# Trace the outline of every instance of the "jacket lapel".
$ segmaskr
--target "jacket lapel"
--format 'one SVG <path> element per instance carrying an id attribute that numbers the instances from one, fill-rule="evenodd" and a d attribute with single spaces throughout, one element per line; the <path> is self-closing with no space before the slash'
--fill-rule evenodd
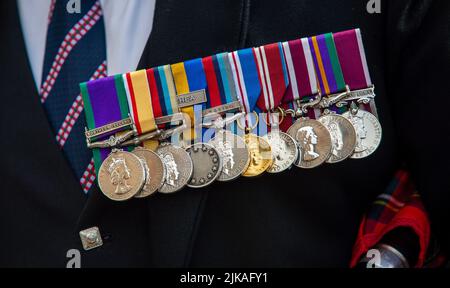
<path id="1" fill-rule="evenodd" d="M 4 166 L 8 171 L 9 179 L 17 179 L 19 187 L 23 187 L 26 192 L 34 195 L 21 195 L 30 199 L 36 199 L 36 205 L 43 205 L 53 213 L 57 213 L 62 221 L 67 220 L 73 225 L 84 202 L 84 197 L 79 184 L 76 180 L 61 150 L 57 145 L 52 131 L 39 97 L 31 71 L 23 38 L 16 1 L 6 1 L 2 3 L 1 24 L 11 30 L 4 34 L 5 38 L 1 46 L 0 61 L 2 69 L 0 84 L 3 88 L 2 107 L 7 108 L 2 110 L 0 118 L 0 146 L 8 152 L 3 156 Z"/>
<path id="2" fill-rule="evenodd" d="M 243 1 L 239 0 L 229 3 L 218 4 L 213 1 L 157 1 L 155 9 L 153 28 L 140 61 L 138 68 L 142 69 L 181 61 L 225 51 L 231 51 L 239 48 L 241 33 L 241 22 L 243 6 Z M 148 222 L 134 225 L 147 225 L 150 262 L 148 265 L 162 267 L 180 267 L 188 265 L 192 248 L 200 221 L 203 206 L 207 198 L 208 191 L 204 189 L 198 190 L 185 189 L 173 195 L 155 195 L 147 199 L 125 203 L 119 208 L 123 214 L 116 217 L 122 217 L 130 213 L 129 209 L 139 209 L 146 211 Z M 106 220 L 102 215 L 117 215 L 118 204 L 106 199 L 96 186 L 79 220 L 79 229 L 97 225 L 102 218 L 110 230 L 117 230 L 120 234 L 119 222 L 112 223 L 112 219 Z M 215 15 L 209 15 L 210 11 L 216 11 Z"/>

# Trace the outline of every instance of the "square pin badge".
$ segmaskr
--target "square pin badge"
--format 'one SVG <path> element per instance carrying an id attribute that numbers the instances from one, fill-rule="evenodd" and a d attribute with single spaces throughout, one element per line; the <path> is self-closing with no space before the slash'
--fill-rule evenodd
<path id="1" fill-rule="evenodd" d="M 99 247 L 103 245 L 103 241 L 98 227 L 92 227 L 85 230 L 80 231 L 79 233 L 84 250 L 90 250 Z"/>

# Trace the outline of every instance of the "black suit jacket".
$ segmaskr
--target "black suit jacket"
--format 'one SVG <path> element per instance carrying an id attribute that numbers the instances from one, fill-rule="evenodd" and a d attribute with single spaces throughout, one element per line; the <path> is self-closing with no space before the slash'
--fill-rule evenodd
<path id="1" fill-rule="evenodd" d="M 106 199 L 96 186 L 88 199 L 84 196 L 63 155 L 56 144 L 37 93 L 28 62 L 15 1 L 9 0 L 0 3 L 0 80 L 1 94 L 0 131 L 0 266 L 65 266 L 67 249 L 81 249 L 78 230 L 97 225 L 106 239 L 103 247 L 82 253 L 81 266 L 138 266 L 155 267 L 210 266 L 260 267 L 347 266 L 361 216 L 378 193 L 382 193 L 398 168 L 405 162 L 411 170 L 432 217 L 433 225 L 444 243 L 448 244 L 449 195 L 448 162 L 449 122 L 446 117 L 449 101 L 446 76 L 450 75 L 449 30 L 449 1 L 416 0 L 382 1 L 382 13 L 371 15 L 366 10 L 367 1 L 306 0 L 302 1 L 239 0 L 227 1 L 198 0 L 194 1 L 157 1 L 153 29 L 139 64 L 140 69 L 252 46 L 358 27 L 362 29 L 371 75 L 376 86 L 378 111 L 384 132 L 381 145 L 374 155 L 366 159 L 325 166 L 309 171 L 294 169 L 280 175 L 265 175 L 257 179 L 240 179 L 231 183 L 218 183 L 200 190 L 186 189 L 173 195 L 156 195 L 150 198 L 117 203 Z"/>

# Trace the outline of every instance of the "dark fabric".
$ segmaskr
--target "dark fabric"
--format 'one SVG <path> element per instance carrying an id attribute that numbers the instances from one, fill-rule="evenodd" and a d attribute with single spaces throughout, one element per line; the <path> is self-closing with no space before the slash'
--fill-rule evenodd
<path id="1" fill-rule="evenodd" d="M 186 189 L 174 195 L 157 195 L 148 199 L 116 203 L 106 199 L 97 188 L 93 188 L 91 197 L 85 202 L 67 163 L 54 142 L 51 131 L 39 102 L 27 60 L 14 1 L 1 1 L 0 26 L 3 43 L 0 48 L 2 98 L 4 110 L 0 117 L 0 146 L 4 152 L 0 168 L 1 182 L 0 202 L 1 228 L 8 233 L 0 233 L 0 266 L 64 266 L 66 259 L 66 251 L 71 248 L 81 249 L 78 233 L 80 229 L 96 225 L 108 239 L 101 248 L 82 253 L 82 266 L 155 266 L 162 267 L 197 266 L 280 267 L 329 266 L 348 267 L 361 216 L 377 195 L 383 192 L 401 162 L 405 161 L 412 170 L 414 179 L 431 215 L 431 219 L 444 243 L 448 245 L 448 213 L 449 182 L 445 180 L 445 154 L 433 150 L 436 144 L 443 152 L 449 136 L 449 121 L 445 121 L 445 108 L 449 103 L 444 83 L 450 68 L 448 17 L 450 9 L 448 1 L 382 1 L 382 13 L 373 15 L 366 12 L 366 1 L 330 1 L 246 0 L 224 1 L 199 0 L 195 1 L 157 1 L 153 29 L 139 66 L 145 68 L 262 44 L 360 27 L 362 31 L 372 78 L 377 87 L 377 106 L 384 132 L 382 144 L 375 154 L 366 159 L 325 166 L 310 171 L 295 169 L 280 175 L 265 175 L 257 179 L 241 179 L 231 183 L 217 183 L 201 190 Z"/>

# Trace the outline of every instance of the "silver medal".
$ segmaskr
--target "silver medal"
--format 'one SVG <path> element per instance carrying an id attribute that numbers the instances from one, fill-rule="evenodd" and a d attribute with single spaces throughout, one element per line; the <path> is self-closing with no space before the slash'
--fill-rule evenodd
<path id="1" fill-rule="evenodd" d="M 284 171 L 290 168 L 294 163 L 297 159 L 299 154 L 297 144 L 295 140 L 288 134 L 281 131 L 273 131 L 264 136 L 264 137 L 271 147 L 272 148 L 273 160 L 272 166 L 266 170 L 269 173 L 279 173 Z"/>
<path id="2" fill-rule="evenodd" d="M 239 177 L 247 168 L 249 164 L 250 160 L 249 151 L 247 146 L 244 141 L 241 137 L 230 132 L 225 130 L 220 130 L 216 132 L 216 136 L 208 142 L 210 144 L 216 148 L 220 155 L 222 159 L 222 170 L 217 180 L 218 181 L 224 182 L 233 180 Z"/>
<path id="3" fill-rule="evenodd" d="M 361 159 L 367 157 L 373 153 L 378 147 L 381 141 L 382 135 L 382 128 L 380 123 L 377 118 L 372 114 L 366 111 L 358 109 L 354 109 L 344 113 L 343 116 L 349 120 L 355 128 L 356 134 L 356 144 L 354 152 L 351 158 L 354 159 Z"/>
<path id="4" fill-rule="evenodd" d="M 192 160 L 193 164 L 193 174 L 191 179 L 187 185 L 192 188 L 199 188 L 204 187 L 210 184 L 215 181 L 220 174 L 222 170 L 222 163 L 221 158 L 219 153 L 212 145 L 204 143 L 198 143 L 190 146 L 186 148 L 186 150 Z"/>
<path id="5" fill-rule="evenodd" d="M 159 188 L 159 192 L 164 193 L 171 193 L 176 192 L 180 190 L 187 185 L 190 180 L 192 176 L 193 170 L 193 164 L 191 159 L 188 153 L 182 148 L 173 145 L 169 143 L 163 143 L 157 148 L 156 152 L 160 157 L 164 164 L 166 172 L 166 176 L 165 181 L 161 188 Z"/>
<path id="6" fill-rule="evenodd" d="M 298 160 L 293 164 L 298 167 L 307 169 L 314 168 L 322 164 L 329 158 L 331 151 L 331 137 L 326 127 L 317 120 L 305 118 L 300 118 L 288 129 L 287 133 L 295 140 L 296 140 L 299 148 L 299 155 Z"/>
<path id="7" fill-rule="evenodd" d="M 317 120 L 320 122 L 327 128 L 330 133 L 332 143 L 332 147 L 331 154 L 326 163 L 337 163 L 342 161 L 346 159 L 352 155 L 354 151 L 356 143 L 356 132 L 351 122 L 344 117 L 340 115 L 336 114 L 327 114 L 322 116 Z"/>

